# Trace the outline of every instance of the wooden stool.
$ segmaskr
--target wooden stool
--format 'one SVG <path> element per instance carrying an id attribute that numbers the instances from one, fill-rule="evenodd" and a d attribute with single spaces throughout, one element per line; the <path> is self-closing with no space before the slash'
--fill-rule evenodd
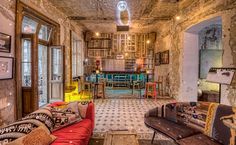
<path id="1" fill-rule="evenodd" d="M 94 83 L 94 90 L 93 97 L 95 98 L 99 98 L 100 97 L 104 99 L 105 99 L 105 84 L 103 83 Z"/>
<path id="2" fill-rule="evenodd" d="M 148 96 L 154 97 L 156 100 L 156 83 L 151 82 L 147 82 L 149 83 L 146 83 L 145 92 L 145 97 L 148 98 Z"/>

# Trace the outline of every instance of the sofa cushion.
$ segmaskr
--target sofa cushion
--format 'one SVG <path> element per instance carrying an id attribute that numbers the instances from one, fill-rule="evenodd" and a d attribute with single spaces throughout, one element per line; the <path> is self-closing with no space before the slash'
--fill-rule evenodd
<path id="1" fill-rule="evenodd" d="M 39 109 L 35 111 L 34 112 L 27 115 L 23 118 L 21 119 L 24 120 L 31 120 L 29 119 L 37 120 L 41 122 L 51 131 L 52 131 L 55 125 L 51 111 L 45 108 L 40 108 L 42 109 Z"/>
<path id="2" fill-rule="evenodd" d="M 192 102 L 178 102 L 176 103 L 172 103 L 164 105 L 163 106 L 163 117 L 165 117 L 165 119 L 175 122 L 181 123 L 196 129 L 203 131 L 205 126 L 207 111 L 209 104 Z"/>
<path id="3" fill-rule="evenodd" d="M 82 118 L 86 118 L 87 109 L 89 104 L 89 102 L 87 101 L 83 102 L 78 102 L 78 104 L 79 112 Z"/>
<path id="4" fill-rule="evenodd" d="M 198 134 L 196 135 L 195 135 L 185 138 L 178 140 L 177 141 L 178 144 L 181 145 L 222 145 L 211 138 L 203 134 Z"/>
<path id="5" fill-rule="evenodd" d="M 90 136 L 91 136 L 92 132 L 92 123 L 90 119 L 83 119 L 83 120 L 79 122 L 61 129 L 54 132 L 52 134 L 58 138 L 51 144 L 54 145 L 73 144 L 82 145 L 88 144 Z"/>
<path id="6" fill-rule="evenodd" d="M 78 121 L 81 121 L 82 119 L 78 113 L 73 112 L 69 109 L 65 110 L 63 109 L 51 108 L 52 115 L 55 123 L 55 127 L 53 131 L 54 131 L 67 126 L 68 125 L 72 124 Z"/>
<path id="7" fill-rule="evenodd" d="M 166 118 L 156 117 L 149 117 L 145 118 L 145 124 L 149 127 L 153 128 L 153 129 L 158 131 L 170 137 L 175 140 L 176 140 L 194 135 L 198 133 L 199 133 L 199 131 L 195 129 L 194 129 L 182 124 L 179 124 L 175 122 L 164 119 Z"/>
<path id="8" fill-rule="evenodd" d="M 228 116 L 234 114 L 233 110 L 232 112 L 232 107 L 230 106 L 219 104 L 221 105 L 216 105 L 212 103 L 210 108 L 208 112 L 208 115 L 207 120 L 209 120 L 206 124 L 205 131 L 204 133 L 209 136 L 216 140 L 220 143 L 225 144 L 223 145 L 228 145 L 230 140 L 231 135 L 230 130 L 227 126 L 224 125 L 222 120 L 220 118 L 224 116 Z"/>
<path id="9" fill-rule="evenodd" d="M 45 127 L 43 126 L 41 126 L 37 128 L 30 132 L 29 134 L 17 139 L 12 142 L 6 145 L 48 145 L 53 142 L 56 138 L 55 136 L 51 135 L 50 136 L 50 131 Z"/>
<path id="10" fill-rule="evenodd" d="M 15 140 L 16 139 L 28 134 L 29 133 L 33 130 L 40 126 L 45 126 L 46 129 L 47 127 L 46 128 L 45 124 L 38 120 L 32 119 L 27 119 L 29 120 L 24 120 L 18 121 L 9 125 L 5 127 L 0 129 L 0 145 L 6 143 L 8 143 Z"/>

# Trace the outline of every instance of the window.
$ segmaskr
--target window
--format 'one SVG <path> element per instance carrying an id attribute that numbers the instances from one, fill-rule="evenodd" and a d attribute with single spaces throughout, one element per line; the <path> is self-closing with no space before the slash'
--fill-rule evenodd
<path id="1" fill-rule="evenodd" d="M 78 39 L 77 39 L 75 35 L 73 35 L 72 38 L 72 77 L 82 76 L 83 74 L 83 54 L 84 54 L 82 45 L 82 41 Z"/>
<path id="2" fill-rule="evenodd" d="M 44 41 L 49 41 L 51 30 L 51 28 L 47 26 L 43 25 L 41 27 L 38 35 L 39 39 L 46 40 Z"/>
<path id="3" fill-rule="evenodd" d="M 22 55 L 22 86 L 25 87 L 31 87 L 31 41 L 27 39 L 23 39 L 22 46 L 23 44 Z"/>
<path id="4" fill-rule="evenodd" d="M 22 32 L 25 33 L 32 34 L 36 33 L 37 28 L 38 24 L 37 22 L 25 16 L 24 15 L 22 26 Z"/>

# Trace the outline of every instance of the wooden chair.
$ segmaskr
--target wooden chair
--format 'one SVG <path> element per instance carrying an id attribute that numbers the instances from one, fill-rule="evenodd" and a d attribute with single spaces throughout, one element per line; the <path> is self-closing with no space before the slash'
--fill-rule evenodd
<path id="1" fill-rule="evenodd" d="M 163 90 L 164 92 L 163 88 L 164 90 L 164 87 L 163 76 L 158 76 L 158 81 L 156 82 L 157 86 L 157 89 L 158 95 L 163 96 L 164 94 Z"/>
<path id="2" fill-rule="evenodd" d="M 150 95 L 151 97 L 156 99 L 156 93 L 157 95 L 156 90 L 156 83 L 151 82 L 147 82 L 149 83 L 146 83 L 145 92 L 145 96 L 147 99 Z"/>

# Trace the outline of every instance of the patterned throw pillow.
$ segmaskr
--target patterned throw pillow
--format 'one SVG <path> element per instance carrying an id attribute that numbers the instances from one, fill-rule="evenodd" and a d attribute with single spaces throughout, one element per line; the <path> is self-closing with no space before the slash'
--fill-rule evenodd
<path id="1" fill-rule="evenodd" d="M 86 118 L 87 109 L 89 104 L 89 102 L 78 102 L 78 107 L 80 115 L 82 118 Z"/>
<path id="2" fill-rule="evenodd" d="M 55 125 L 54 129 L 52 130 L 55 131 L 69 125 L 82 120 L 82 119 L 79 114 L 71 111 L 71 109 L 60 109 L 52 107 L 51 109 L 51 113 L 52 113 Z"/>
<path id="3" fill-rule="evenodd" d="M 78 105 L 78 110 L 81 117 L 84 118 L 86 117 L 87 110 L 89 102 L 87 101 L 83 101 L 85 102 L 76 102 L 66 103 L 68 104 L 61 102 L 55 102 L 47 106 L 50 107 L 61 109 L 66 109 L 71 108 L 71 109 L 73 112 L 77 112 L 76 109 L 77 111 L 77 107 L 74 105 L 76 104 Z"/>
<path id="4" fill-rule="evenodd" d="M 43 109 L 40 109 L 28 115 L 23 118 L 22 119 L 22 120 L 26 120 L 33 119 L 37 120 L 41 122 L 51 131 L 53 130 L 55 124 L 54 123 L 53 117 L 51 111 L 45 108 L 41 108 Z"/>
<path id="5" fill-rule="evenodd" d="M 46 129 L 46 127 L 43 122 L 33 119 L 30 119 L 26 120 L 18 121 L 5 127 L 0 129 L 0 145 L 3 145 L 23 136 L 29 133 L 36 128 L 40 126 L 45 126 Z"/>
<path id="6" fill-rule="evenodd" d="M 74 112 L 78 117 L 80 115 L 79 111 L 78 102 L 71 102 L 67 104 L 67 109 L 66 107 L 67 111 L 69 111 Z"/>
<path id="7" fill-rule="evenodd" d="M 43 127 L 45 126 L 41 126 L 37 128 L 31 132 L 27 135 L 17 139 L 14 141 L 6 145 L 48 145 L 53 142 L 56 138 L 55 136 L 51 135 L 50 134 L 50 133 L 47 128 Z"/>

